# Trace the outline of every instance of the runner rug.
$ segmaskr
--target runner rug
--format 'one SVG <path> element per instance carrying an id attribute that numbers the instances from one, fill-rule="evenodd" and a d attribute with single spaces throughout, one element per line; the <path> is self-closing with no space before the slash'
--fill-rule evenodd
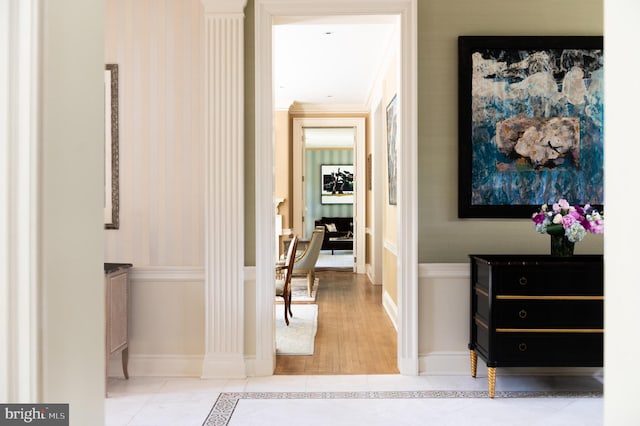
<path id="1" fill-rule="evenodd" d="M 318 304 L 300 304 L 292 305 L 291 309 L 294 316 L 289 318 L 289 326 L 286 325 L 284 319 L 283 304 L 277 304 L 275 308 L 276 315 L 275 319 L 276 327 L 276 355 L 313 355 L 314 351 L 314 345 L 317 328 Z"/>

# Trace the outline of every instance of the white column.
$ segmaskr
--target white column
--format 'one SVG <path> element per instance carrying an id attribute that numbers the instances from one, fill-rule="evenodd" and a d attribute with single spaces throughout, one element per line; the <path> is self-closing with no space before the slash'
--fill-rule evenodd
<path id="1" fill-rule="evenodd" d="M 38 131 L 39 80 L 37 79 L 39 62 L 39 10 L 35 1 L 9 0 L 0 3 L 0 101 L 0 168 L 4 176 L 0 179 L 0 378 L 0 402 L 36 402 L 41 394 L 40 347 L 38 267 L 39 245 L 39 195 L 38 162 L 39 154 Z"/>
<path id="2" fill-rule="evenodd" d="M 247 0 L 202 0 L 204 7 L 204 99 L 206 152 L 205 237 L 206 250 L 205 269 L 205 307 L 206 311 L 205 338 L 205 354 L 202 372 L 202 378 L 237 378 L 246 376 L 244 357 L 244 190 L 244 18 L 243 11 Z"/>

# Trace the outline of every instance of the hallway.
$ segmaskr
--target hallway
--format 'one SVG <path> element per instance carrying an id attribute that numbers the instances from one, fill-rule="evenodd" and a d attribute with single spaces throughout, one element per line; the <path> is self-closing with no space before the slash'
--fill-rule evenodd
<path id="1" fill-rule="evenodd" d="M 372 285 L 365 275 L 346 272 L 320 271 L 316 273 L 320 281 L 317 299 L 318 307 L 318 326 L 315 343 L 315 353 L 311 356 L 277 356 L 275 374 L 294 375 L 298 374 L 313 375 L 338 374 L 398 374 L 397 363 L 397 333 L 382 306 L 382 286 Z M 294 317 L 296 304 L 292 306 Z"/>

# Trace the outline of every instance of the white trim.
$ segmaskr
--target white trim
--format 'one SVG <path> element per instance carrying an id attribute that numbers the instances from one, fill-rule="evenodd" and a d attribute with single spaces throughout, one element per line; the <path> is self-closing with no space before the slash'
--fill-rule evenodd
<path id="1" fill-rule="evenodd" d="M 205 10 L 203 39 L 204 59 L 203 63 L 204 103 L 205 167 L 206 171 L 205 192 L 205 356 L 202 369 L 202 378 L 245 377 L 244 352 L 244 337 L 245 333 L 244 314 L 245 303 L 243 270 L 244 266 L 244 151 L 244 13 L 220 13 L 220 8 L 235 7 L 242 9 L 245 1 L 228 0 L 219 2 L 204 1 Z M 272 222 L 271 245 L 274 249 L 275 221 L 272 191 L 269 195 Z"/>
<path id="2" fill-rule="evenodd" d="M 392 254 L 397 257 L 398 255 L 398 247 L 392 242 L 386 239 L 384 239 L 383 242 L 383 248 L 390 252 Z"/>
<path id="3" fill-rule="evenodd" d="M 421 263 L 419 266 L 419 278 L 452 278 L 469 279 L 470 276 L 469 263 Z"/>
<path id="4" fill-rule="evenodd" d="M 288 110 L 291 114 L 368 114 L 369 111 L 366 105 L 350 104 L 324 104 L 302 103 L 294 102 Z"/>
<path id="5" fill-rule="evenodd" d="M 179 354 L 161 355 L 142 354 L 138 355 L 129 355 L 128 370 L 130 377 L 200 377 L 202 373 L 203 361 L 203 355 L 189 355 Z M 108 361 L 108 377 L 123 377 L 123 373 L 121 359 L 121 355 L 114 355 Z"/>
<path id="6" fill-rule="evenodd" d="M 41 326 L 40 307 L 41 290 L 39 273 L 40 251 L 42 244 L 40 233 L 41 216 L 40 212 L 41 186 L 39 176 L 39 159 L 41 147 L 39 131 L 41 119 L 40 109 L 41 93 L 39 70 L 41 65 L 41 44 L 40 37 L 41 15 L 40 2 L 35 0 L 8 0 L 0 5 L 0 119 L 0 166 L 4 176 L 0 181 L 0 273 L 0 373 L 3 378 L 0 388 L 0 401 L 36 401 L 42 398 L 40 394 L 42 375 L 40 368 L 42 355 L 41 346 L 41 329 L 46 333 L 46 324 Z"/>
<path id="7" fill-rule="evenodd" d="M 382 303 L 384 309 L 392 323 L 397 333 L 398 330 L 397 319 L 397 313 L 398 311 L 397 306 L 390 296 L 387 291 L 383 291 Z"/>
<path id="8" fill-rule="evenodd" d="M 400 114 L 398 162 L 398 244 L 398 298 L 399 304 L 398 366 L 401 374 L 418 375 L 418 297 L 417 254 L 418 222 L 417 171 L 417 130 L 418 122 L 417 99 L 417 0 L 380 0 L 372 3 L 359 0 L 327 0 L 320 2 L 313 0 L 255 0 L 255 8 L 256 142 L 256 266 L 258 275 L 256 285 L 257 363 L 265 368 L 263 374 L 273 374 L 266 371 L 267 359 L 275 360 L 273 322 L 268 319 L 272 311 L 273 287 L 267 278 L 275 260 L 273 249 L 274 221 L 272 204 L 273 192 L 273 122 L 272 27 L 273 17 L 284 16 L 365 15 L 396 15 L 400 17 L 401 35 L 399 110 Z"/>
<path id="9" fill-rule="evenodd" d="M 162 267 L 158 266 L 150 267 L 135 267 L 130 269 L 129 276 L 132 282 L 189 282 L 200 281 L 204 282 L 205 278 L 205 272 L 204 267 L 180 267 L 176 266 L 172 267 Z"/>
<path id="10" fill-rule="evenodd" d="M 273 173 L 274 155 L 273 148 L 275 137 L 273 122 L 273 112 L 274 104 L 272 88 L 272 17 L 274 16 L 262 1 L 254 1 L 255 25 L 255 157 L 256 261 L 256 347 L 255 370 L 256 376 L 272 375 L 275 368 L 275 326 L 272 319 L 275 290 L 271 279 L 277 255 L 271 242 L 275 231 L 275 219 L 273 210 L 274 178 Z"/>
<path id="11" fill-rule="evenodd" d="M 356 258 L 355 273 L 365 273 L 365 250 L 366 244 L 365 231 L 366 199 L 366 125 L 364 117 L 302 117 L 293 119 L 293 205 L 294 229 L 298 229 L 298 235 L 309 238 L 305 233 L 306 228 L 303 224 L 302 218 L 306 203 L 303 183 L 301 177 L 304 172 L 304 154 L 305 150 L 304 127 L 350 127 L 355 128 L 354 161 L 356 176 L 356 185 L 355 189 L 356 197 L 354 216 L 354 230 L 356 234 L 354 252 Z M 311 220 L 306 216 L 304 220 Z"/>

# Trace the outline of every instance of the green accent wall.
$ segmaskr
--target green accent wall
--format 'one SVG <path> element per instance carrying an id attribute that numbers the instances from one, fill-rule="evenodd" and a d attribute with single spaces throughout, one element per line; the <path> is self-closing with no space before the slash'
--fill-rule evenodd
<path id="1" fill-rule="evenodd" d="M 353 164 L 353 150 L 341 149 L 307 149 L 305 152 L 305 186 L 306 220 L 305 224 L 306 238 L 310 237 L 315 225 L 315 220 L 324 217 L 353 217 L 353 204 L 321 204 L 321 165 L 328 165 Z"/>

